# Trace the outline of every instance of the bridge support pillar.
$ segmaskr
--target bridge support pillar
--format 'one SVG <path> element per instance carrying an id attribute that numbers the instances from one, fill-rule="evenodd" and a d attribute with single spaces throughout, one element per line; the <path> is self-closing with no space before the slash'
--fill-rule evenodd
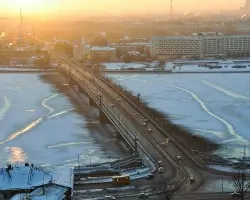
<path id="1" fill-rule="evenodd" d="M 120 140 L 123 140 L 124 139 L 121 134 L 117 131 L 116 134 L 116 138 Z"/>
<path id="2" fill-rule="evenodd" d="M 103 109 L 99 108 L 99 121 L 104 123 L 108 123 L 109 121 L 109 120 L 105 114 L 102 110 Z"/>
<path id="3" fill-rule="evenodd" d="M 94 100 L 90 97 L 89 98 L 89 106 L 96 107 L 97 107 L 97 106 Z"/>

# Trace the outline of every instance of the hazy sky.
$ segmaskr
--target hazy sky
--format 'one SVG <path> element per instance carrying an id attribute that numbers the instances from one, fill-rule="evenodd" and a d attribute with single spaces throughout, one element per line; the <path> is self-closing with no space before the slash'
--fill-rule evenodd
<path id="1" fill-rule="evenodd" d="M 158 13 L 169 12 L 169 0 L 0 0 L 0 15 L 6 14 L 17 13 L 19 5 L 18 2 L 20 1 L 22 2 L 23 12 L 27 14 L 35 13 L 39 14 L 52 13 L 69 14 L 69 13 L 82 15 L 87 14 L 87 15 L 110 14 L 115 13 L 119 14 L 123 14 L 127 13 L 131 14 L 142 13 Z M 216 11 L 223 10 L 239 9 L 244 4 L 244 0 L 173 0 L 175 12 L 186 12 L 195 11 L 193 12 L 208 10 L 208 9 Z"/>

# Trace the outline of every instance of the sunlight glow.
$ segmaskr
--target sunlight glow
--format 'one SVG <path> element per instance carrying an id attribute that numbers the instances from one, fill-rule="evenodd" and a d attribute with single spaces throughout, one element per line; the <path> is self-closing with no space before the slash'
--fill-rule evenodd
<path id="1" fill-rule="evenodd" d="M 15 7 L 21 8 L 26 11 L 30 12 L 30 11 L 34 12 L 39 11 L 43 8 L 43 0 L 11 0 L 9 1 L 14 4 L 11 5 L 15 5 Z"/>

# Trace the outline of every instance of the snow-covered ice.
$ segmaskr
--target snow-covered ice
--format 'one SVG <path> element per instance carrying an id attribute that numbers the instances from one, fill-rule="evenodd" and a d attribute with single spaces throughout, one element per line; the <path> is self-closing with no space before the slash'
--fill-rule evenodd
<path id="1" fill-rule="evenodd" d="M 249 131 L 250 127 L 250 89 L 249 84 L 250 74 L 233 74 L 223 73 L 221 74 L 152 74 L 148 75 L 142 74 L 131 75 L 121 74 L 106 74 L 111 78 L 121 85 L 125 87 L 128 91 L 132 91 L 134 95 L 141 94 L 141 98 L 145 101 L 152 107 L 169 116 L 174 123 L 179 124 L 190 129 L 194 132 L 225 146 L 219 153 L 225 156 L 235 157 L 242 156 L 243 148 L 245 144 L 249 145 L 250 137 Z"/>

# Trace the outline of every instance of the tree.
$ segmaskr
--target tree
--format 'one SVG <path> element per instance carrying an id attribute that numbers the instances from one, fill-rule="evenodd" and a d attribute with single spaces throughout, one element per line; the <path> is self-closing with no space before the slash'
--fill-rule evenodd
<path id="1" fill-rule="evenodd" d="M 238 172 L 237 174 L 232 177 L 232 184 L 238 194 L 239 193 L 241 196 L 241 200 L 244 200 L 244 197 L 248 190 L 249 190 L 250 186 L 250 181 L 247 181 L 246 178 L 245 170 L 243 168 L 243 170 Z"/>
<path id="2" fill-rule="evenodd" d="M 160 200 L 170 200 L 175 199 L 173 198 L 177 195 L 178 187 L 177 183 L 174 181 L 172 181 L 163 177 L 162 177 L 160 181 L 158 182 L 157 187 L 157 195 Z"/>

